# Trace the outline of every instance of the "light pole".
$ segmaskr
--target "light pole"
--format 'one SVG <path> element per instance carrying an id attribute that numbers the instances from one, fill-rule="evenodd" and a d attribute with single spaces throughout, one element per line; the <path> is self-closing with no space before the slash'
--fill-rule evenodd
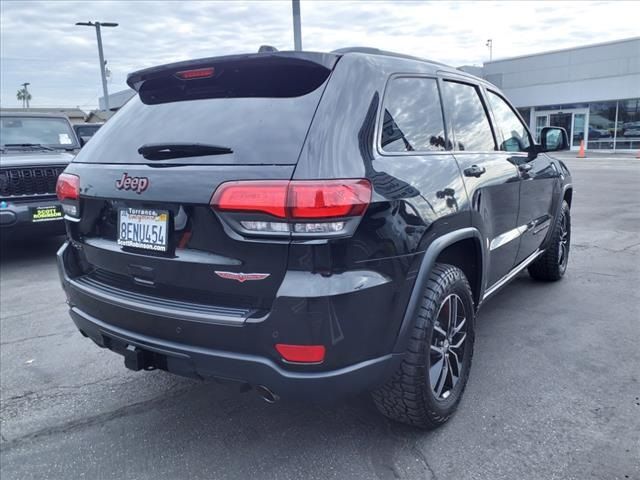
<path id="1" fill-rule="evenodd" d="M 293 18 L 294 44 L 294 50 L 298 51 L 302 51 L 301 34 L 301 28 L 300 5 L 300 0 L 292 0 Z"/>
<path id="2" fill-rule="evenodd" d="M 117 27 L 119 23 L 105 22 L 77 22 L 76 25 L 79 26 L 90 26 L 95 27 L 97 39 L 100 68 L 102 82 L 103 92 L 105 104 L 105 109 L 109 111 L 109 101 L 106 78 L 105 67 L 105 63 L 104 59 L 101 35 L 101 27 Z"/>
<path id="3" fill-rule="evenodd" d="M 23 88 L 23 109 L 25 106 L 25 101 L 26 103 L 26 108 L 29 108 L 29 93 L 27 88 L 30 83 L 28 82 L 26 82 L 22 84 Z"/>
<path id="4" fill-rule="evenodd" d="M 486 45 L 489 49 L 490 57 L 490 61 L 492 61 L 492 46 L 493 44 L 492 39 L 488 39 L 486 43 Z"/>

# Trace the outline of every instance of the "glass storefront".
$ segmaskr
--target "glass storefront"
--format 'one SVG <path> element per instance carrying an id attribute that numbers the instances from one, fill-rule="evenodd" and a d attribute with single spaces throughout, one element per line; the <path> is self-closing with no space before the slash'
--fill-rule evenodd
<path id="1" fill-rule="evenodd" d="M 640 99 L 618 101 L 617 132 L 616 149 L 632 149 L 630 150 L 640 149 Z"/>
<path id="2" fill-rule="evenodd" d="M 566 129 L 570 139 L 572 149 L 578 149 L 581 141 L 585 141 L 586 149 L 597 150 L 640 150 L 640 98 L 626 100 L 546 106 L 531 108 L 518 108 L 521 113 L 533 112 L 530 119 L 530 126 L 538 139 L 541 129 L 545 126 L 560 126 Z"/>
<path id="3" fill-rule="evenodd" d="M 599 150 L 614 150 L 614 138 L 616 137 L 615 128 L 616 121 L 617 101 L 610 102 L 599 102 L 590 104 L 589 111 L 589 134 L 588 149 Z"/>

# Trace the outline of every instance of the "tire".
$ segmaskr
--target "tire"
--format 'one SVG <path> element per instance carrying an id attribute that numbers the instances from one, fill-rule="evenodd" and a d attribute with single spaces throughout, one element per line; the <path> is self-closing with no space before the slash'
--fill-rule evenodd
<path id="1" fill-rule="evenodd" d="M 571 222 L 569 206 L 566 201 L 563 201 L 560 214 L 556 220 L 548 248 L 545 252 L 528 267 L 529 274 L 532 278 L 542 281 L 556 281 L 562 278 L 566 271 L 569 257 L 571 233 Z"/>
<path id="2" fill-rule="evenodd" d="M 430 275 L 413 326 L 407 352 L 399 368 L 388 382 L 372 393 L 373 400 L 379 411 L 390 419 L 424 429 L 433 429 L 445 423 L 455 411 L 464 391 L 470 370 L 473 351 L 474 337 L 475 311 L 471 289 L 463 272 L 455 266 L 436 263 Z M 456 322 L 450 326 L 450 314 L 454 302 L 457 309 Z M 443 380 L 442 372 L 448 367 Z M 446 329 L 449 335 L 442 335 Z M 458 333 L 451 335 L 457 328 Z"/>

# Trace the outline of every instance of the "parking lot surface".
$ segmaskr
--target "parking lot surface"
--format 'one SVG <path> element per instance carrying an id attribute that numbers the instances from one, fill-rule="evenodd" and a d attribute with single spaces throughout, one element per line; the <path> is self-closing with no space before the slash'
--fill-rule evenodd
<path id="1" fill-rule="evenodd" d="M 242 393 L 231 387 L 176 377 L 162 372 L 132 372 L 125 370 L 122 358 L 96 346 L 77 332 L 66 312 L 65 298 L 58 282 L 54 254 L 62 239 L 3 247 L 0 268 L 0 338 L 1 422 L 0 469 L 1 479 L 160 479 L 249 479 L 348 479 L 640 479 L 640 158 L 575 158 L 575 154 L 565 154 L 574 179 L 572 248 L 567 276 L 556 284 L 533 282 L 525 272 L 486 304 L 479 314 L 475 356 L 468 387 L 457 414 L 441 430 L 422 432 L 387 421 L 377 414 L 365 396 L 334 406 L 319 406 L 283 401 L 270 406 L 252 392 Z"/>

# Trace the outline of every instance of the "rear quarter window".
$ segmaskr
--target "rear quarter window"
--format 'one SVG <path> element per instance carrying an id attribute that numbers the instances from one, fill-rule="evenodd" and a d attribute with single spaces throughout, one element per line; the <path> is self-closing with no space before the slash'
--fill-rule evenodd
<path id="1" fill-rule="evenodd" d="M 433 78 L 413 77 L 396 77 L 391 79 L 385 97 L 384 103 L 383 120 L 380 137 L 382 150 L 389 153 L 438 151 L 445 150 L 445 138 L 443 117 L 437 81 Z"/>

